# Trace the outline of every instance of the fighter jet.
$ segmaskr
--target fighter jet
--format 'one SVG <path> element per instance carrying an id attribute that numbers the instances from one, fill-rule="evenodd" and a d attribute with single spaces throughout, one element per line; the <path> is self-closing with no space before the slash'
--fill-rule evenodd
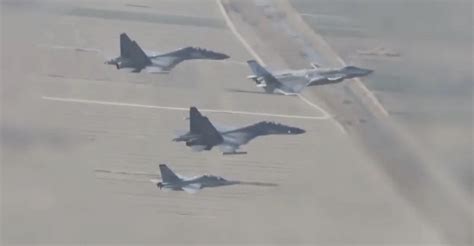
<path id="1" fill-rule="evenodd" d="M 205 175 L 188 178 L 182 176 L 173 172 L 166 164 L 160 164 L 159 166 L 162 180 L 154 179 L 149 180 L 155 184 L 158 188 L 166 190 L 183 191 L 190 193 L 195 193 L 201 189 L 209 187 L 227 186 L 230 185 L 239 184 L 239 181 L 229 181 L 221 177 L 212 175 Z"/>
<path id="2" fill-rule="evenodd" d="M 306 87 L 311 86 L 337 83 L 347 79 L 365 76 L 373 72 L 372 70 L 368 69 L 360 68 L 353 66 L 347 66 L 340 69 L 323 69 L 315 64 L 311 64 L 313 68 L 309 69 L 293 70 L 282 71 L 271 73 L 254 60 L 246 61 L 254 74 L 247 77 L 253 80 L 256 82 L 257 86 L 264 89 L 266 93 L 277 93 L 285 95 L 294 95 L 300 92 Z"/>
<path id="3" fill-rule="evenodd" d="M 140 48 L 136 41 L 132 41 L 125 32 L 120 35 L 120 56 L 109 60 L 104 63 L 114 65 L 119 69 L 126 68 L 131 69 L 131 72 L 138 73 L 145 69 L 146 72 L 153 73 L 166 73 L 173 69 L 178 64 L 186 60 L 198 59 L 221 60 L 229 58 L 228 55 L 196 47 L 187 47 L 166 53 L 162 54 L 156 54 L 152 52 L 147 53 Z"/>
<path id="4" fill-rule="evenodd" d="M 239 146 L 246 144 L 253 139 L 259 136 L 272 135 L 272 134 L 279 135 L 293 135 L 305 133 L 305 130 L 295 127 L 286 126 L 278 123 L 264 121 L 241 128 L 228 130 L 218 130 L 209 120 L 209 119 L 201 114 L 196 107 L 191 107 L 189 112 L 190 132 L 173 139 L 173 141 L 180 142 L 184 142 L 195 151 L 211 150 L 214 146 L 218 146 L 224 154 L 246 154 L 246 152 L 238 152 Z"/>

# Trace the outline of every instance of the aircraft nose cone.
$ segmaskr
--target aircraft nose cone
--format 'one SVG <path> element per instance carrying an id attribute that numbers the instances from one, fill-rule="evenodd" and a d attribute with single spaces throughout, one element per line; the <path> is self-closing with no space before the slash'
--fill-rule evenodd
<path id="1" fill-rule="evenodd" d="M 222 60 L 230 58 L 231 57 L 227 55 L 222 53 L 216 53 L 215 58 L 221 60 Z"/>
<path id="2" fill-rule="evenodd" d="M 359 77 L 366 76 L 374 72 L 372 71 L 374 70 L 363 68 L 361 68 L 353 66 L 348 66 L 344 68 L 343 71 L 344 72 L 348 75 L 349 78 L 355 77 Z"/>
<path id="3" fill-rule="evenodd" d="M 222 60 L 230 58 L 231 57 L 226 54 L 222 53 L 213 51 L 207 51 L 205 54 L 206 57 L 210 59 L 218 60 Z"/>
<path id="4" fill-rule="evenodd" d="M 374 70 L 368 69 L 362 69 L 361 74 L 364 76 L 368 75 L 374 72 Z"/>
<path id="5" fill-rule="evenodd" d="M 357 70 L 356 68 L 354 72 L 353 70 L 354 75 L 359 76 L 366 76 L 372 73 L 374 71 L 370 69 L 361 68 L 357 68 Z"/>
<path id="6" fill-rule="evenodd" d="M 302 134 L 306 132 L 305 130 L 298 128 L 294 128 L 290 130 L 289 133 L 292 134 Z"/>

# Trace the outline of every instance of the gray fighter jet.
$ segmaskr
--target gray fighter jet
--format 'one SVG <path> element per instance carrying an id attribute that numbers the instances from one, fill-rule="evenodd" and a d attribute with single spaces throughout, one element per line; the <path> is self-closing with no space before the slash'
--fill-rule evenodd
<path id="1" fill-rule="evenodd" d="M 259 136 L 272 135 L 293 135 L 305 133 L 305 130 L 295 127 L 286 126 L 272 122 L 263 121 L 249 126 L 231 130 L 220 130 L 216 129 L 209 119 L 201 114 L 196 107 L 191 107 L 189 116 L 190 126 L 190 130 L 189 132 L 172 140 L 174 141 L 179 142 L 184 142 L 195 151 L 211 150 L 214 146 L 218 146 L 224 154 L 246 154 L 246 152 L 238 152 L 239 146 L 246 144 L 253 139 Z"/>
<path id="2" fill-rule="evenodd" d="M 257 86 L 264 89 L 266 93 L 279 93 L 285 95 L 294 95 L 300 92 L 306 87 L 311 86 L 337 83 L 347 79 L 365 76 L 373 72 L 372 70 L 368 69 L 360 68 L 353 66 L 347 66 L 340 69 L 323 69 L 312 63 L 313 69 L 307 69 L 282 71 L 271 73 L 254 60 L 246 61 L 254 74 L 247 77 L 253 80 L 256 82 Z"/>
<path id="3" fill-rule="evenodd" d="M 162 180 L 154 179 L 149 180 L 153 183 L 156 184 L 158 188 L 166 190 L 185 191 L 189 193 L 195 193 L 201 189 L 209 187 L 227 186 L 230 185 L 239 184 L 242 182 L 236 181 L 229 181 L 221 177 L 212 175 L 205 175 L 188 178 L 182 176 L 173 172 L 166 164 L 160 164 L 159 166 Z"/>
<path id="4" fill-rule="evenodd" d="M 107 64 L 115 65 L 117 69 L 127 68 L 132 70 L 132 72 L 137 73 L 143 70 L 150 73 L 167 73 L 178 64 L 186 60 L 198 59 L 221 60 L 229 58 L 228 55 L 200 48 L 192 47 L 187 47 L 163 54 L 156 54 L 152 52 L 147 53 L 140 48 L 136 41 L 132 41 L 125 32 L 120 35 L 120 56 L 104 62 Z"/>

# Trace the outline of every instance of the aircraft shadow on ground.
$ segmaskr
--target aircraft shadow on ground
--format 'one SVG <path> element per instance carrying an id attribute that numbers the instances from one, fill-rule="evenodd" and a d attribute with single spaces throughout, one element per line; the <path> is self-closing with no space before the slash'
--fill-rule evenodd
<path id="1" fill-rule="evenodd" d="M 279 185 L 280 184 L 265 182 L 256 182 L 242 181 L 238 181 L 238 183 L 236 184 L 241 185 L 255 186 L 268 187 L 278 187 Z"/>

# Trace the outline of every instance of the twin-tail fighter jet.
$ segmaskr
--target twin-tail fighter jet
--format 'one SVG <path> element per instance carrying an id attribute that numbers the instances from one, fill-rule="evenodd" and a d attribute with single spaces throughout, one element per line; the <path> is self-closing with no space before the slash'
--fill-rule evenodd
<path id="1" fill-rule="evenodd" d="M 152 52 L 147 53 L 140 48 L 136 41 L 132 41 L 125 32 L 120 35 L 120 56 L 109 60 L 104 63 L 108 64 L 115 65 L 117 69 L 121 69 L 126 68 L 135 73 L 139 73 L 143 70 L 149 73 L 166 73 L 170 71 L 178 64 L 186 60 L 198 59 L 221 60 L 229 58 L 229 56 L 225 54 L 216 52 L 201 48 L 193 47 L 187 47 L 166 53 L 162 54 L 156 54 Z"/>
<path id="2" fill-rule="evenodd" d="M 318 65 L 312 64 L 313 68 L 309 69 L 293 70 L 270 72 L 256 61 L 254 60 L 246 61 L 254 74 L 247 77 L 254 80 L 258 87 L 263 88 L 266 93 L 277 93 L 285 95 L 294 95 L 301 92 L 305 88 L 311 86 L 337 83 L 347 79 L 365 76 L 373 72 L 372 70 L 368 69 L 360 68 L 353 66 L 347 66 L 340 69 L 324 69 L 319 67 Z"/>
<path id="3" fill-rule="evenodd" d="M 195 151 L 211 150 L 214 146 L 218 146 L 224 154 L 246 154 L 246 152 L 238 152 L 239 146 L 246 144 L 253 139 L 260 136 L 271 135 L 293 135 L 305 133 L 305 130 L 296 127 L 292 127 L 272 122 L 262 121 L 255 124 L 232 130 L 218 130 L 209 120 L 209 119 L 201 114 L 196 107 L 191 107 L 189 113 L 190 128 L 189 132 L 174 139 L 172 141 L 180 142 L 184 142 Z"/>
<path id="4" fill-rule="evenodd" d="M 218 176 L 210 175 L 205 175 L 188 178 L 175 173 L 165 164 L 160 164 L 159 167 L 161 175 L 161 180 L 157 179 L 151 179 L 150 181 L 155 184 L 159 188 L 164 190 L 185 191 L 191 193 L 195 193 L 201 189 L 209 187 L 215 187 L 233 185 L 242 183 L 238 181 L 230 181 Z"/>

